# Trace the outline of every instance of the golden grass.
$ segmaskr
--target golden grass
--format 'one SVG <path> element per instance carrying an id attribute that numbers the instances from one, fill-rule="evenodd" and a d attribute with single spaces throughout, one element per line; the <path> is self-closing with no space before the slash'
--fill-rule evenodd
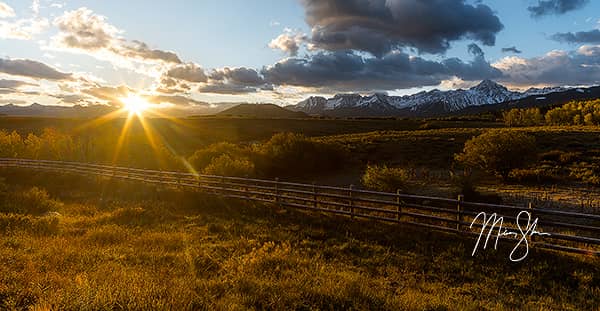
<path id="1" fill-rule="evenodd" d="M 97 184 L 95 189 L 103 189 L 103 200 L 97 199 L 86 183 L 73 180 L 57 185 L 48 177 L 43 185 L 50 193 L 58 216 L 37 216 L 22 214 L 1 214 L 0 223 L 10 223 L 15 228 L 2 230 L 0 240 L 0 309 L 67 310 L 244 310 L 248 309 L 293 310 L 385 309 L 392 310 L 570 309 L 575 310 L 592 309 L 600 304 L 600 260 L 587 257 L 534 251 L 524 263 L 509 264 L 507 247 L 470 256 L 473 241 L 454 236 L 366 221 L 352 222 L 348 219 L 237 201 L 223 200 L 204 195 L 169 191 L 158 191 L 134 185 Z M 46 222 L 49 218 L 56 224 L 48 230 L 33 230 L 36 222 Z M 9 191 L 24 191 L 31 185 L 10 186 Z"/>

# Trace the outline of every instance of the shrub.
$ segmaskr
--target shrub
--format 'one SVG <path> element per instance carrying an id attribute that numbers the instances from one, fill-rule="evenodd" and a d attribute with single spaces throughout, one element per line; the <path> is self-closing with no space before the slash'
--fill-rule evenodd
<path id="1" fill-rule="evenodd" d="M 534 158 L 536 154 L 536 147 L 535 138 L 524 133 L 508 130 L 491 130 L 471 139 L 466 142 L 462 153 L 455 155 L 455 159 L 460 163 L 469 167 L 475 167 L 480 168 L 488 172 L 500 175 L 503 179 L 507 179 L 510 171 L 516 168 L 521 168 Z"/>
<path id="2" fill-rule="evenodd" d="M 385 166 L 369 165 L 362 177 L 362 182 L 365 187 L 378 191 L 390 192 L 394 192 L 397 190 L 407 190 L 407 183 L 409 179 L 409 174 L 405 169 L 399 168 L 392 168 Z"/>
<path id="3" fill-rule="evenodd" d="M 549 167 L 543 166 L 543 167 L 524 169 L 516 169 L 512 170 L 509 174 L 509 179 L 521 183 L 551 183 L 556 182 L 560 180 L 560 171 L 556 169 Z"/>
<path id="4" fill-rule="evenodd" d="M 225 142 L 221 142 L 196 151 L 190 158 L 189 156 L 188 162 L 196 169 L 200 171 L 210 165 L 213 160 L 224 155 L 230 156 L 231 158 L 246 157 L 249 155 L 249 151 L 243 148 L 231 143 Z"/>
<path id="5" fill-rule="evenodd" d="M 583 162 L 577 163 L 572 167 L 570 169 L 570 177 L 574 178 L 585 183 L 592 185 L 600 185 L 600 167 L 596 165 L 593 165 Z"/>
<path id="6" fill-rule="evenodd" d="M 249 159 L 245 158 L 234 158 L 226 154 L 224 154 L 212 160 L 210 164 L 204 168 L 203 173 L 208 175 L 231 176 L 241 177 L 250 176 L 254 176 L 255 170 L 254 164 Z"/>
<path id="7" fill-rule="evenodd" d="M 512 109 L 503 113 L 503 118 L 506 125 L 510 127 L 521 126 L 534 126 L 543 124 L 544 118 L 541 113 L 539 108 L 531 108 L 527 109 Z"/>
<path id="8" fill-rule="evenodd" d="M 52 211 L 56 211 L 61 207 L 61 203 L 50 198 L 46 190 L 34 187 L 27 190 L 8 194 L 0 206 L 0 212 L 9 213 L 25 214 L 38 215 L 42 215 Z"/>
<path id="9" fill-rule="evenodd" d="M 320 172 L 332 171 L 342 167 L 345 159 L 345 153 L 342 146 L 334 143 L 323 142 L 311 139 L 300 134 L 286 133 L 281 133 L 275 135 L 267 142 L 257 147 L 257 152 L 260 157 L 257 162 L 257 167 L 264 175 L 272 177 L 281 176 L 298 176 Z"/>

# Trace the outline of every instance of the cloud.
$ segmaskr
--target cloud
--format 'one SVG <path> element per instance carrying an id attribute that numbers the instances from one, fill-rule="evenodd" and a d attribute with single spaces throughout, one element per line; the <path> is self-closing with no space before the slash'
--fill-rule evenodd
<path id="1" fill-rule="evenodd" d="M 366 57 L 350 51 L 320 52 L 308 58 L 288 58 L 261 70 L 266 82 L 271 84 L 307 87 L 337 91 L 359 91 L 392 90 L 416 87 L 438 85 L 443 80 L 449 79 L 455 76 L 467 80 L 477 80 L 499 78 L 502 74 L 498 69 L 494 68 L 485 60 L 483 52 L 478 46 L 473 44 L 468 49 L 474 57 L 472 61 L 465 62 L 457 58 L 446 59 L 440 62 L 428 60 L 401 52 L 393 52 L 380 58 Z"/>
<path id="2" fill-rule="evenodd" d="M 539 0 L 537 4 L 533 6 L 527 7 L 532 17 L 540 17 L 548 15 L 560 15 L 581 8 L 589 2 L 589 0 Z"/>
<path id="3" fill-rule="evenodd" d="M 213 70 L 210 74 L 210 80 L 223 81 L 229 84 L 236 84 L 243 85 L 258 86 L 265 83 L 264 79 L 261 76 L 257 70 L 249 68 L 242 67 L 234 68 L 225 67 L 225 68 Z"/>
<path id="4" fill-rule="evenodd" d="M 252 68 L 240 67 L 234 68 L 224 67 L 226 68 L 216 69 L 210 72 L 208 76 L 208 81 L 199 87 L 198 91 L 202 93 L 227 94 L 238 94 L 253 93 L 262 90 L 272 90 L 273 86 L 268 84 L 260 72 Z"/>
<path id="5" fill-rule="evenodd" d="M 587 31 L 575 32 L 557 33 L 551 36 L 551 40 L 552 39 L 559 42 L 574 43 L 587 43 L 600 44 L 600 30 L 594 29 L 595 30 Z"/>
<path id="6" fill-rule="evenodd" d="M 83 93 L 92 96 L 96 98 L 113 104 L 120 103 L 120 99 L 129 96 L 130 93 L 136 93 L 135 90 L 125 85 L 115 86 L 116 87 L 108 86 L 101 86 L 89 88 L 82 90 Z"/>
<path id="7" fill-rule="evenodd" d="M 12 7 L 3 2 L 0 2 L 0 18 L 14 17 L 15 16 L 15 12 Z"/>
<path id="8" fill-rule="evenodd" d="M 380 57 L 393 50 L 405 47 L 412 47 L 426 53 L 441 53 L 448 50 L 452 41 L 463 39 L 471 39 L 490 46 L 495 44 L 496 34 L 503 29 L 503 25 L 490 7 L 482 4 L 471 5 L 462 0 L 429 0 L 425 1 L 403 0 L 301 0 L 306 12 L 306 21 L 312 28 L 311 43 L 313 47 L 332 51 L 349 49 L 369 52 L 374 55 Z"/>
<path id="9" fill-rule="evenodd" d="M 208 106 L 209 104 L 205 102 L 198 101 L 186 96 L 176 95 L 172 96 L 162 95 L 150 95 L 146 96 L 142 96 L 149 102 L 155 104 L 161 104 L 165 103 L 174 105 L 179 106 Z"/>
<path id="10" fill-rule="evenodd" d="M 294 34 L 291 30 L 287 29 L 284 33 L 280 35 L 269 43 L 269 47 L 273 49 L 277 49 L 282 51 L 286 53 L 291 56 L 297 56 L 300 47 L 303 43 L 307 41 L 307 35 L 299 32 L 295 33 Z"/>
<path id="11" fill-rule="evenodd" d="M 213 83 L 211 84 L 203 85 L 198 88 L 198 92 L 202 93 L 225 94 L 241 94 L 254 93 L 258 91 L 257 87 L 253 87 L 249 86 L 221 83 Z"/>
<path id="12" fill-rule="evenodd" d="M 51 96 L 58 99 L 63 103 L 68 104 L 72 104 L 87 103 L 87 97 L 79 94 L 56 94 L 52 95 L 49 96 Z"/>
<path id="13" fill-rule="evenodd" d="M 23 86 L 39 86 L 36 84 L 30 83 L 23 81 L 18 80 L 14 80 L 0 79 L 0 88 L 7 89 L 17 89 Z"/>
<path id="14" fill-rule="evenodd" d="M 195 64 L 191 63 L 179 65 L 172 68 L 166 73 L 166 77 L 196 83 L 207 82 L 207 77 L 203 69 L 199 66 Z"/>
<path id="15" fill-rule="evenodd" d="M 504 53 L 510 53 L 521 54 L 522 52 L 522 51 L 518 49 L 514 46 L 510 47 L 503 48 L 500 50 Z"/>
<path id="16" fill-rule="evenodd" d="M 159 65 L 165 65 L 180 64 L 182 60 L 173 52 L 160 50 L 151 48 L 145 43 L 140 41 L 134 40 L 129 41 L 121 37 L 122 31 L 116 27 L 108 23 L 106 17 L 96 14 L 91 10 L 84 7 L 73 11 L 68 11 L 54 20 L 54 24 L 60 30 L 59 34 L 52 38 L 51 48 L 92 55 L 98 59 L 110 61 L 119 66 L 124 67 L 132 67 L 131 63 L 141 63 Z"/>
<path id="17" fill-rule="evenodd" d="M 600 83 L 600 47 L 593 47 L 582 47 L 575 51 L 569 52 L 556 50 L 539 57 L 527 58 L 515 57 L 517 56 L 506 57 L 492 65 L 502 71 L 504 75 L 502 80 L 510 84 L 522 86 L 539 85 L 588 85 Z"/>
<path id="18" fill-rule="evenodd" d="M 6 39 L 29 40 L 33 39 L 34 36 L 44 31 L 49 25 L 48 19 L 39 17 L 39 3 L 37 0 L 32 3 L 32 10 L 34 14 L 31 18 L 26 18 L 14 20 L 0 20 L 0 38 Z M 0 18 L 14 17 L 16 16 L 14 11 L 11 7 L 0 1 Z"/>
<path id="19" fill-rule="evenodd" d="M 45 64 L 36 61 L 25 59 L 4 59 L 0 58 L 0 72 L 12 75 L 49 80 L 68 80 L 72 78 L 72 74 L 63 73 Z"/>

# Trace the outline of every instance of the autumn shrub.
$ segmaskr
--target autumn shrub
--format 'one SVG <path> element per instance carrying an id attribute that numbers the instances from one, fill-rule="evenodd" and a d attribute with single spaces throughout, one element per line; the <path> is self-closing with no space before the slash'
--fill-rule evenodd
<path id="1" fill-rule="evenodd" d="M 234 144 L 226 142 L 220 142 L 195 151 L 193 155 L 188 158 L 188 161 L 195 169 L 200 171 L 210 165 L 213 160 L 225 155 L 233 158 L 237 158 L 242 157 L 247 158 L 249 154 L 248 150 L 244 148 Z"/>
<path id="2" fill-rule="evenodd" d="M 534 159 L 537 154 L 535 138 L 527 134 L 521 132 L 509 130 L 491 130 L 482 134 L 467 141 L 464 146 L 462 153 L 455 155 L 455 160 L 460 163 L 468 167 L 479 168 L 491 173 L 499 175 L 504 179 L 507 179 L 511 170 L 523 167 Z"/>
<path id="3" fill-rule="evenodd" d="M 254 163 L 247 158 L 235 158 L 227 154 L 222 155 L 213 159 L 208 166 L 206 166 L 202 172 L 204 174 L 211 175 L 226 176 L 245 177 L 250 176 L 254 176 L 255 172 L 255 168 Z"/>
<path id="4" fill-rule="evenodd" d="M 343 166 L 346 158 L 344 148 L 340 145 L 335 143 L 319 141 L 312 139 L 300 134 L 286 133 L 275 134 L 269 141 L 256 147 L 257 156 L 257 169 L 264 175 L 268 177 L 287 176 L 302 176 L 302 175 L 332 171 L 339 169 Z"/>
<path id="5" fill-rule="evenodd" d="M 598 165 L 582 162 L 581 163 L 577 163 L 572 167 L 570 169 L 570 177 L 587 184 L 599 186 L 600 184 L 600 166 Z"/>
<path id="6" fill-rule="evenodd" d="M 378 191 L 393 192 L 400 190 L 405 191 L 408 187 L 409 176 L 408 171 L 402 168 L 392 168 L 385 165 L 369 165 L 362 177 L 362 184 L 367 188 Z"/>

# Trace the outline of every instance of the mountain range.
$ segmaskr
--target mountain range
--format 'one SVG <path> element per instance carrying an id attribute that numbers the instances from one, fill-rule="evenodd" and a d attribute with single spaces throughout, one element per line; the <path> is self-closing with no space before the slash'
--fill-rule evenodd
<path id="1" fill-rule="evenodd" d="M 372 116 L 434 117 L 455 114 L 473 107 L 492 106 L 505 103 L 505 108 L 518 107 L 521 101 L 533 101 L 541 106 L 557 104 L 546 100 L 548 95 L 552 94 L 573 93 L 578 98 L 591 98 L 600 95 L 593 92 L 594 88 L 575 88 L 561 87 L 531 88 L 523 92 L 511 91 L 502 85 L 490 80 L 485 80 L 470 89 L 461 89 L 446 91 L 436 90 L 420 92 L 412 95 L 398 96 L 389 96 L 385 94 L 375 94 L 364 96 L 357 94 L 338 94 L 331 98 L 317 97 L 311 97 L 287 108 L 294 111 L 301 111 L 311 115 L 317 115 L 337 117 Z"/>
<path id="2" fill-rule="evenodd" d="M 436 90 L 420 92 L 412 95 L 395 96 L 379 93 L 364 96 L 359 94 L 338 94 L 330 98 L 320 97 L 310 97 L 294 105 L 284 107 L 268 104 L 224 103 L 194 107 L 177 106 L 162 110 L 163 114 L 179 117 L 200 115 L 237 116 L 275 118 L 302 118 L 308 115 L 317 116 L 336 117 L 438 117 L 456 115 L 470 115 L 516 108 L 545 107 L 560 105 L 572 100 L 592 99 L 600 98 L 600 86 L 583 88 L 567 87 L 531 88 L 523 92 L 512 91 L 502 85 L 490 80 L 485 80 L 471 88 L 446 91 Z M 94 118 L 113 112 L 118 109 L 108 105 L 70 106 L 62 106 L 42 105 L 36 103 L 26 106 L 9 104 L 0 106 L 0 115 L 72 118 Z"/>

